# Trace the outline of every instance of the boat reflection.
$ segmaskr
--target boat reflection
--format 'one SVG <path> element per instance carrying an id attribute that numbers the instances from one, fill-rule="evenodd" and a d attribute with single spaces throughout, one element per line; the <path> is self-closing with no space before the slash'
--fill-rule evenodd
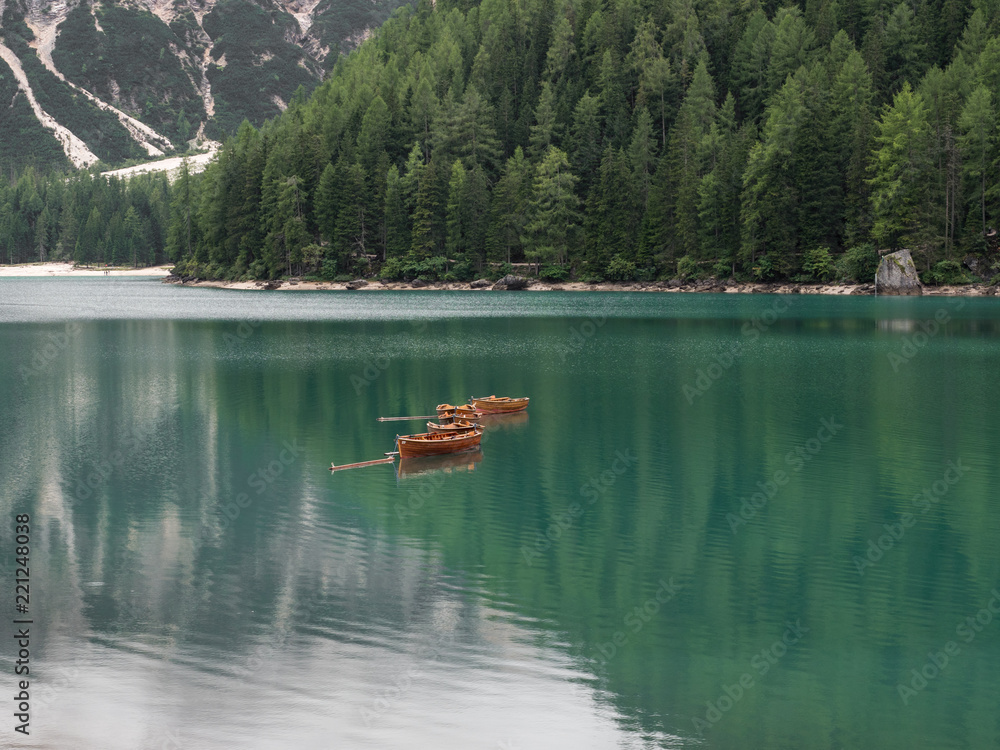
<path id="1" fill-rule="evenodd" d="M 909 333 L 915 330 L 918 321 L 911 319 L 877 319 L 876 324 L 878 330 L 893 333 Z"/>
<path id="2" fill-rule="evenodd" d="M 529 417 L 527 410 L 508 414 L 487 414 L 483 416 L 479 423 L 483 427 L 484 431 L 507 430 L 514 430 L 521 429 L 528 423 Z"/>
<path id="3" fill-rule="evenodd" d="M 402 479 L 423 476 L 439 472 L 451 473 L 461 471 L 474 471 L 478 463 L 482 461 L 483 455 L 482 450 L 476 450 L 453 454 L 400 459 L 396 471 L 397 479 Z"/>

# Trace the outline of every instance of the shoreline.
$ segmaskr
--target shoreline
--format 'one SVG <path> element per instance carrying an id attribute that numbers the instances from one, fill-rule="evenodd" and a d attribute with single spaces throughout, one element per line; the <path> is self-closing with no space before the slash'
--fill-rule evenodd
<path id="1" fill-rule="evenodd" d="M 46 278 L 61 277 L 114 276 L 148 276 L 166 277 L 170 275 L 173 264 L 142 268 L 120 267 L 111 267 L 105 268 L 97 265 L 78 267 L 70 262 L 45 262 L 38 263 L 7 265 L 0 265 L 0 278 Z"/>
<path id="2" fill-rule="evenodd" d="M 302 291 L 492 291 L 492 285 L 474 288 L 467 282 L 387 282 L 379 280 L 357 280 L 350 282 L 305 281 L 296 279 L 239 282 L 182 278 L 172 274 L 172 264 L 142 268 L 89 266 L 79 267 L 69 262 L 45 262 L 0 266 L 0 278 L 59 278 L 111 276 L 159 277 L 163 283 L 187 287 L 241 290 Z M 756 294 L 805 294 L 874 296 L 874 284 L 771 282 L 746 282 L 706 280 L 682 282 L 678 280 L 651 282 L 603 282 L 594 284 L 581 282 L 560 282 L 552 283 L 531 279 L 525 291 L 701 293 Z M 977 282 L 965 285 L 924 286 L 922 296 L 1000 296 L 1000 285 Z"/>
<path id="3" fill-rule="evenodd" d="M 669 281 L 653 282 L 605 282 L 593 284 L 581 282 L 550 283 L 533 280 L 524 291 L 533 292 L 557 291 L 588 292 L 718 293 L 747 294 L 816 294 L 850 296 L 874 296 L 875 284 L 856 284 L 776 282 L 744 282 L 707 280 L 688 282 Z M 215 280 L 185 279 L 169 274 L 162 282 L 185 287 L 269 291 L 477 291 L 493 291 L 491 286 L 472 288 L 469 282 L 422 282 L 414 286 L 412 282 L 388 282 L 380 281 L 324 282 L 295 280 L 257 281 L 236 282 Z M 979 282 L 970 284 L 934 287 L 924 287 L 923 296 L 995 296 L 1000 294 L 1000 286 Z"/>

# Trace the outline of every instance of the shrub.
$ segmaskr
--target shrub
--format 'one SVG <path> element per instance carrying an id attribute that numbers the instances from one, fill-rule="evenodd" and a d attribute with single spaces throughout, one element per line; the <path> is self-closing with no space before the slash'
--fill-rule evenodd
<path id="1" fill-rule="evenodd" d="M 403 259 L 394 257 L 386 260 L 379 274 L 379 278 L 390 281 L 397 281 L 402 279 L 405 265 Z"/>
<path id="2" fill-rule="evenodd" d="M 921 279 L 925 284 L 936 285 L 967 284 L 971 281 L 969 276 L 958 262 L 954 260 L 943 260 L 934 265 L 932 269 L 921 274 Z"/>
<path id="3" fill-rule="evenodd" d="M 495 281 L 505 276 L 514 274 L 514 267 L 508 262 L 504 262 L 499 268 L 493 267 L 486 276 L 490 280 Z"/>
<path id="4" fill-rule="evenodd" d="M 538 275 L 540 279 L 552 282 L 561 282 L 567 280 L 569 276 L 569 271 L 564 267 L 556 265 L 546 265 L 541 268 Z"/>
<path id="5" fill-rule="evenodd" d="M 836 268 L 832 258 L 828 247 L 823 246 L 812 250 L 807 250 L 804 255 L 803 270 L 810 278 L 819 281 L 829 281 L 836 275 Z"/>
<path id="6" fill-rule="evenodd" d="M 732 276 L 732 265 L 730 261 L 726 260 L 718 260 L 712 270 L 712 275 L 717 278 L 727 278 Z"/>
<path id="7" fill-rule="evenodd" d="M 446 271 L 448 263 L 447 259 L 442 256 L 434 256 L 416 264 L 417 273 L 420 278 L 426 281 L 432 281 L 441 277 Z"/>
<path id="8" fill-rule="evenodd" d="M 695 261 L 688 256 L 684 256 L 677 261 L 677 276 L 679 279 L 684 280 L 694 275 L 697 271 L 697 265 Z"/>
<path id="9" fill-rule="evenodd" d="M 615 281 L 630 281 L 634 279 L 636 272 L 636 268 L 635 263 L 627 260 L 618 254 L 613 257 L 608 266 L 605 274 L 606 278 Z"/>
<path id="10" fill-rule="evenodd" d="M 765 254 L 758 258 L 753 266 L 752 271 L 754 279 L 761 281 L 770 281 L 774 279 L 778 276 L 778 272 L 768 254 Z"/>
<path id="11" fill-rule="evenodd" d="M 444 280 L 457 281 L 465 281 L 473 279 L 476 271 L 472 263 L 464 259 L 454 264 L 449 272 L 444 275 L 452 279 L 445 278 Z"/>
<path id="12" fill-rule="evenodd" d="M 845 281 L 864 282 L 873 282 L 879 265 L 880 258 L 873 244 L 865 243 L 848 249 L 836 263 L 837 272 L 840 278 Z"/>
<path id="13" fill-rule="evenodd" d="M 258 259 L 251 264 L 249 268 L 248 275 L 254 279 L 263 279 L 268 278 L 268 272 L 266 264 L 262 259 Z"/>

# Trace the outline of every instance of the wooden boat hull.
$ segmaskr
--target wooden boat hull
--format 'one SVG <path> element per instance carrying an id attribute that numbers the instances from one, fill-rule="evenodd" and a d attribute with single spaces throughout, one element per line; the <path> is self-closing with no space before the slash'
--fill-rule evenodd
<path id="1" fill-rule="evenodd" d="M 431 432 L 397 437 L 397 446 L 401 458 L 409 458 L 457 453 L 478 448 L 481 442 L 483 431 L 477 427 L 471 431 L 457 432 Z"/>
<path id="2" fill-rule="evenodd" d="M 446 404 L 442 404 L 435 408 L 440 422 L 445 423 L 458 419 L 466 421 L 475 422 L 479 421 L 483 415 L 483 413 L 465 405 L 457 407 Z"/>
<path id="3" fill-rule="evenodd" d="M 517 398 L 489 396 L 490 397 L 470 398 L 470 404 L 480 411 L 486 414 L 500 414 L 513 413 L 524 411 L 528 406 L 530 398 L 525 397 Z"/>
<path id="4" fill-rule="evenodd" d="M 431 422 L 427 422 L 427 427 L 430 432 L 451 432 L 453 433 L 470 431 L 475 429 L 476 425 L 471 422 L 463 420 L 456 420 L 455 422 L 443 424 Z"/>

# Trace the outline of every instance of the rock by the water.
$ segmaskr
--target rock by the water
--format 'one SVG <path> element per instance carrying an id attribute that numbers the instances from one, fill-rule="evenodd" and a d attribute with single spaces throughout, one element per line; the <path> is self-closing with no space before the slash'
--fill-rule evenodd
<path id="1" fill-rule="evenodd" d="M 492 282 L 485 278 L 480 278 L 469 283 L 470 288 L 475 289 L 485 288 L 491 286 Z"/>
<path id="2" fill-rule="evenodd" d="M 413 288 L 422 288 L 427 286 L 427 282 L 419 278 L 411 280 L 410 285 Z"/>
<path id="3" fill-rule="evenodd" d="M 507 275 L 493 285 L 492 289 L 521 290 L 527 288 L 529 281 L 527 278 L 513 275 Z"/>
<path id="4" fill-rule="evenodd" d="M 882 295 L 893 295 L 916 296 L 922 295 L 923 288 L 909 250 L 905 249 L 885 255 L 882 259 L 876 273 L 876 293 Z"/>
<path id="5" fill-rule="evenodd" d="M 358 278 L 346 284 L 346 289 L 351 290 L 356 290 L 369 284 L 365 279 Z"/>

